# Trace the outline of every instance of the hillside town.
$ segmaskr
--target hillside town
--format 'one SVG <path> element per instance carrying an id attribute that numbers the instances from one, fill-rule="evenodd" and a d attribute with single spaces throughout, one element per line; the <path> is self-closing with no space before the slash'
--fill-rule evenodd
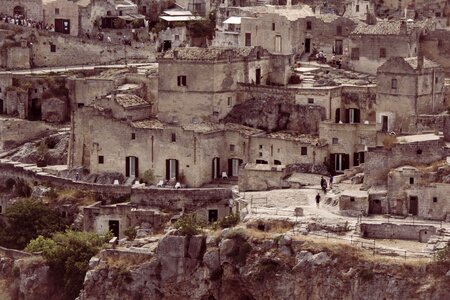
<path id="1" fill-rule="evenodd" d="M 180 299 L 219 300 L 244 299 L 449 299 L 450 281 L 450 0 L 31 0 L 0 0 L 0 300 Z"/>

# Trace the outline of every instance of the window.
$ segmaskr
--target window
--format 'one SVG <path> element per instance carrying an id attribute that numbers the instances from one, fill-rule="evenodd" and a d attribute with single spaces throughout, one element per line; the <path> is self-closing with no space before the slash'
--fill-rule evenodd
<path id="1" fill-rule="evenodd" d="M 433 197 L 433 202 L 436 203 L 437 203 L 438 200 L 437 197 Z M 1 211 L 0 210 L 0 212 L 1 212 Z"/>
<path id="2" fill-rule="evenodd" d="M 435 84 L 438 84 L 439 80 L 439 78 L 437 76 L 435 79 Z M 1 90 L 0 89 L 0 91 L 1 91 Z"/>
<path id="3" fill-rule="evenodd" d="M 312 28 L 312 22 L 311 21 L 307 21 L 306 24 L 306 30 L 311 30 Z"/>
<path id="4" fill-rule="evenodd" d="M 301 155 L 307 155 L 307 147 L 301 147 Z"/>
<path id="5" fill-rule="evenodd" d="M 0 215 L 2 212 L 2 206 L 0 204 Z"/>
<path id="6" fill-rule="evenodd" d="M 50 44 L 50 52 L 56 52 L 56 45 L 52 44 Z"/>
<path id="7" fill-rule="evenodd" d="M 213 111 L 213 117 L 218 117 L 219 116 L 219 112 L 217 111 Z"/>
<path id="8" fill-rule="evenodd" d="M 397 79 L 392 79 L 391 82 L 391 88 L 393 89 L 397 89 L 397 83 L 398 85 Z"/>
<path id="9" fill-rule="evenodd" d="M 229 97 L 228 96 L 227 101 L 228 106 L 232 106 L 232 97 Z"/>
<path id="10" fill-rule="evenodd" d="M 253 45 L 251 43 L 251 33 L 245 33 L 245 46 L 249 46 Z"/>
<path id="11" fill-rule="evenodd" d="M 134 140 L 135 140 L 136 136 L 135 137 L 135 133 L 131 133 L 131 139 Z"/>
<path id="12" fill-rule="evenodd" d="M 184 86 L 188 85 L 186 83 L 186 77 L 185 75 L 181 75 L 177 77 L 177 82 L 178 86 Z"/>
<path id="13" fill-rule="evenodd" d="M 379 57 L 382 58 L 386 58 L 386 48 L 380 48 L 380 50 Z"/>
<path id="14" fill-rule="evenodd" d="M 358 11 L 359 13 L 359 5 L 356 5 L 355 9 L 357 13 Z"/>
<path id="15" fill-rule="evenodd" d="M 259 145 L 259 149 L 262 150 L 263 149 L 263 145 Z"/>
<path id="16" fill-rule="evenodd" d="M 334 53 L 337 55 L 342 55 L 343 53 L 343 40 L 335 40 L 335 46 Z"/>
<path id="17" fill-rule="evenodd" d="M 341 36 L 342 34 L 342 26 L 338 25 L 336 28 L 336 35 Z"/>
<path id="18" fill-rule="evenodd" d="M 258 160 L 260 159 L 256 160 L 256 164 L 267 164 L 269 163 L 265 160 Z"/>
<path id="19" fill-rule="evenodd" d="M 276 35 L 275 38 L 275 52 L 280 53 L 278 52 L 282 52 L 282 42 L 281 35 Z"/>
<path id="20" fill-rule="evenodd" d="M 100 164 L 104 164 L 104 156 L 98 156 L 98 163 Z"/>
<path id="21" fill-rule="evenodd" d="M 175 133 L 171 133 L 171 142 L 176 142 L 176 134 Z"/>
<path id="22" fill-rule="evenodd" d="M 281 161 L 277 160 L 274 160 L 274 165 L 281 165 Z"/>
<path id="23" fill-rule="evenodd" d="M 351 51 L 351 59 L 354 60 L 359 60 L 359 48 L 352 48 Z"/>
<path id="24" fill-rule="evenodd" d="M 83 108 L 84 107 L 84 103 L 78 103 L 77 106 L 79 108 Z"/>
<path id="25" fill-rule="evenodd" d="M 314 104 L 314 98 L 308 98 L 308 104 Z"/>
<path id="26" fill-rule="evenodd" d="M 235 150 L 235 145 L 234 144 L 230 144 L 229 146 L 229 150 L 232 152 L 236 151 Z"/>
<path id="27" fill-rule="evenodd" d="M 411 185 L 414 184 L 414 179 L 415 178 L 411 177 L 409 178 L 409 182 Z"/>
<path id="28" fill-rule="evenodd" d="M 175 40 L 178 41 L 179 39 L 179 35 L 175 35 Z"/>
<path id="29" fill-rule="evenodd" d="M 355 197 L 350 197 L 350 201 L 353 202 L 355 202 Z"/>
<path id="30" fill-rule="evenodd" d="M 275 23 L 272 23 L 272 31 L 275 31 Z"/>
<path id="31" fill-rule="evenodd" d="M 55 8 L 55 15 L 59 15 L 60 11 L 60 9 L 59 8 Z"/>
<path id="32" fill-rule="evenodd" d="M 339 142 L 338 138 L 332 138 L 332 144 L 338 144 Z"/>
<path id="33" fill-rule="evenodd" d="M 348 110 L 348 123 L 352 124 L 356 123 L 360 123 L 360 110 L 358 109 L 352 108 Z"/>
<path id="34" fill-rule="evenodd" d="M 256 53 L 256 57 L 259 61 L 261 58 L 261 56 L 260 51 L 257 51 Z"/>

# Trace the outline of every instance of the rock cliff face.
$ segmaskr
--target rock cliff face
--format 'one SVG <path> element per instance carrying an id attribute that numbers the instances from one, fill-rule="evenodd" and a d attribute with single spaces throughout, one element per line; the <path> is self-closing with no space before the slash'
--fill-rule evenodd
<path id="1" fill-rule="evenodd" d="M 133 265 L 121 265 L 117 268 L 117 257 L 115 266 L 111 266 L 111 260 L 104 256 L 100 259 L 96 258 L 86 276 L 84 288 L 79 300 L 110 299 L 194 299 L 206 300 L 219 299 L 223 300 L 246 299 L 434 299 L 445 299 L 450 293 L 450 280 L 445 274 L 446 270 L 431 264 L 419 263 L 408 263 L 398 260 L 391 260 L 376 258 L 361 250 L 344 245 L 321 244 L 304 238 L 299 239 L 286 235 L 269 237 L 250 231 L 225 230 L 220 237 L 206 237 L 198 236 L 190 237 L 167 235 L 160 241 L 155 254 L 150 260 Z"/>
<path id="2" fill-rule="evenodd" d="M 55 293 L 55 288 L 49 275 L 49 267 L 43 258 L 38 256 L 20 258 L 16 259 L 0 256 L 0 299 L 5 300 L 40 300 L 44 299 L 51 300 L 57 300 L 62 298 Z"/>
<path id="3" fill-rule="evenodd" d="M 303 134 L 318 134 L 319 129 L 318 124 L 325 119 L 325 110 L 322 106 L 308 105 L 302 105 L 286 103 L 276 99 L 257 99 L 253 100 L 249 100 L 241 104 L 235 106 L 230 112 L 224 120 L 226 122 L 237 123 L 271 132 L 286 130 L 291 130 Z"/>

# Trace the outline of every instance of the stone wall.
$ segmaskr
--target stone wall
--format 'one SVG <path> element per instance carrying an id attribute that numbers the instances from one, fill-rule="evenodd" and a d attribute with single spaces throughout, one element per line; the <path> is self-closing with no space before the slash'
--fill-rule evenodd
<path id="1" fill-rule="evenodd" d="M 375 224 L 361 223 L 360 226 L 361 236 L 366 238 L 387 239 L 393 239 L 412 240 L 422 242 L 427 242 L 430 237 L 436 233 L 436 227 L 429 225 L 419 225 L 399 224 L 385 223 L 379 224 Z"/>
<path id="2" fill-rule="evenodd" d="M 388 149 L 381 147 L 369 148 L 366 158 L 364 168 L 365 177 L 364 182 L 369 185 L 375 185 L 381 183 L 385 183 L 387 179 L 387 175 L 390 169 L 403 165 L 408 165 L 428 164 L 443 159 L 449 154 L 447 149 L 445 149 L 443 139 L 436 140 L 427 140 L 409 143 L 397 143 L 393 145 L 392 149 Z"/>
<path id="3" fill-rule="evenodd" d="M 156 207 L 163 209 L 175 210 L 176 209 L 182 210 L 183 209 L 187 212 L 193 211 L 221 201 L 227 201 L 233 198 L 231 189 L 221 188 L 185 189 L 155 189 L 144 188 L 140 189 L 134 189 L 131 198 L 131 203 L 139 206 Z"/>
<path id="4" fill-rule="evenodd" d="M 248 164 L 243 168 L 241 168 L 238 181 L 239 191 L 243 192 L 250 191 L 262 191 L 270 189 L 278 189 L 284 187 L 289 187 L 289 184 L 283 180 L 286 175 L 284 166 L 258 165 L 252 164 Z"/>
<path id="5" fill-rule="evenodd" d="M 55 132 L 55 129 L 48 125 L 41 122 L 36 122 L 25 120 L 9 118 L 5 119 L 0 117 L 0 151 L 10 149 L 15 147 L 26 142 L 40 138 L 48 135 Z"/>

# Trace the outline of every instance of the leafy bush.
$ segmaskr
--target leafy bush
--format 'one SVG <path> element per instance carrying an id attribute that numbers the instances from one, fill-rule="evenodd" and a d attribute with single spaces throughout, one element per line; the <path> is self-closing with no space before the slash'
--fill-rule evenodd
<path id="1" fill-rule="evenodd" d="M 50 237 L 53 233 L 64 230 L 66 226 L 62 217 L 58 213 L 42 203 L 34 200 L 27 199 L 16 202 L 16 203 L 6 209 L 5 216 L 7 222 L 0 227 L 0 245 L 10 248 L 19 249 L 23 249 L 29 242 L 31 240 L 39 236 Z"/>
<path id="2" fill-rule="evenodd" d="M 222 228 L 228 228 L 236 226 L 240 221 L 240 218 L 238 213 L 234 214 L 233 212 L 232 214 L 228 215 L 218 222 L 218 225 Z"/>
<path id="3" fill-rule="evenodd" d="M 30 242 L 25 250 L 29 252 L 42 252 L 43 257 L 46 259 L 50 267 L 50 271 L 53 278 L 63 287 L 64 293 L 64 299 L 75 299 L 78 295 L 82 287 L 85 275 L 88 269 L 89 260 L 100 251 L 105 244 L 112 236 L 108 234 L 105 238 L 93 233 L 85 232 L 69 231 L 54 234 L 52 238 L 47 238 L 40 236 Z"/>
<path id="4" fill-rule="evenodd" d="M 397 140 L 395 136 L 393 136 L 389 135 L 384 138 L 382 142 L 385 149 L 389 150 L 392 149 L 396 141 Z"/>
<path id="5" fill-rule="evenodd" d="M 127 228 L 124 232 L 125 236 L 127 236 L 127 239 L 130 241 L 134 240 L 136 238 L 137 234 L 137 230 L 133 227 L 131 227 Z"/>
<path id="6" fill-rule="evenodd" d="M 152 169 L 149 169 L 145 171 L 140 179 L 141 182 L 148 184 L 152 184 L 154 182 L 155 178 L 154 173 Z"/>
<path id="7" fill-rule="evenodd" d="M 201 221 L 197 219 L 195 214 L 190 214 L 192 215 L 182 215 L 177 221 L 174 225 L 175 228 L 179 230 L 179 232 L 183 235 L 192 236 L 201 233 L 201 229 L 204 227 L 204 223 Z"/>
<path id="8" fill-rule="evenodd" d="M 442 264 L 449 264 L 450 266 L 450 247 L 448 244 L 445 248 L 437 252 L 436 256 L 435 257 L 435 261 L 436 261 Z"/>

